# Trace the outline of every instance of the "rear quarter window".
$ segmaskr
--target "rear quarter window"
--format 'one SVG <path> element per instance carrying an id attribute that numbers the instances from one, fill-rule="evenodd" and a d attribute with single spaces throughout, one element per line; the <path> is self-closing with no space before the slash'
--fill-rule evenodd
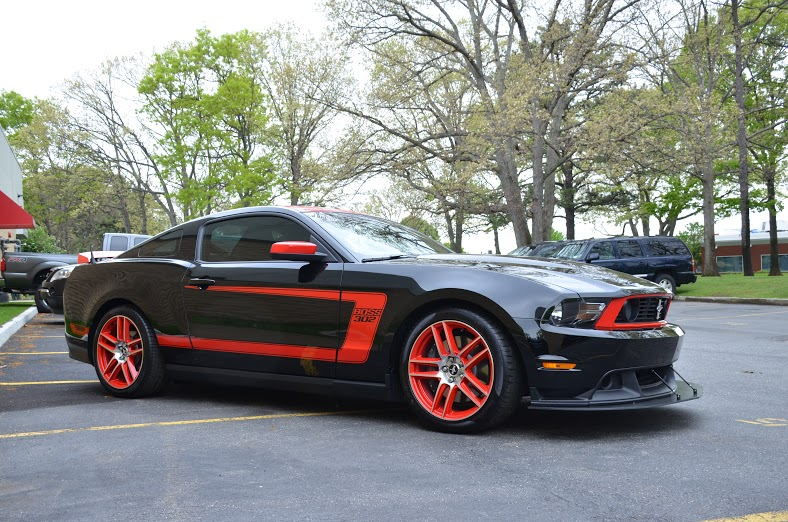
<path id="1" fill-rule="evenodd" d="M 644 242 L 649 256 L 669 256 L 690 255 L 689 251 L 682 241 L 676 238 L 654 238 L 644 240 Z"/>
<path id="2" fill-rule="evenodd" d="M 183 232 L 182 230 L 177 230 L 152 240 L 139 248 L 138 257 L 155 257 L 176 258 L 180 249 Z"/>

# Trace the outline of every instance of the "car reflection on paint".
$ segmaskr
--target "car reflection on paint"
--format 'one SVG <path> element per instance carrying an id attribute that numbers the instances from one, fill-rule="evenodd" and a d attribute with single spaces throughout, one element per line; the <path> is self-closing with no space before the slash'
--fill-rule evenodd
<path id="1" fill-rule="evenodd" d="M 67 279 L 65 294 L 66 338 L 71 358 L 94 365 L 102 386 L 118 397 L 140 397 L 160 392 L 169 377 L 192 378 L 408 402 L 415 415 L 429 427 L 452 432 L 476 431 L 496 426 L 513 415 L 525 396 L 531 409 L 608 410 L 668 405 L 699 397 L 703 389 L 682 379 L 674 370 L 684 332 L 666 320 L 672 296 L 657 285 L 610 270 L 569 261 L 455 254 L 436 242 L 404 226 L 371 216 L 320 208 L 255 207 L 218 213 L 179 225 L 107 262 L 76 267 Z"/>

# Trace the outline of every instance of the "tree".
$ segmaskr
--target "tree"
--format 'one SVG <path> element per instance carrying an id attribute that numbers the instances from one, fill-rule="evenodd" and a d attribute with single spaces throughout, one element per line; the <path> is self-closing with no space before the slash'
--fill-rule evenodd
<path id="1" fill-rule="evenodd" d="M 186 220 L 218 209 L 269 202 L 273 197 L 271 163 L 263 150 L 268 141 L 265 94 L 257 74 L 261 58 L 261 36 L 247 31 L 215 38 L 205 29 L 198 31 L 194 42 L 187 44 L 177 43 L 155 57 L 137 87 L 143 99 L 143 111 L 151 119 L 157 150 L 151 156 L 159 166 L 164 184 L 170 186 Z"/>
<path id="2" fill-rule="evenodd" d="M 29 252 L 56 253 L 64 253 L 65 251 L 57 245 L 56 238 L 48 234 L 44 228 L 39 227 L 28 230 L 26 235 L 21 241 L 21 247 L 22 251 Z"/>
<path id="3" fill-rule="evenodd" d="M 570 108 L 577 99 L 619 77 L 626 66 L 626 60 L 615 52 L 614 34 L 628 23 L 623 16 L 635 2 L 604 0 L 567 4 L 557 1 L 545 12 L 532 12 L 519 0 L 477 2 L 472 0 L 440 1 L 377 0 L 369 2 L 335 1 L 329 3 L 333 15 L 352 38 L 374 55 L 381 42 L 395 41 L 433 49 L 433 53 L 414 53 L 406 64 L 412 76 L 431 67 L 436 56 L 441 56 L 452 63 L 454 72 L 466 80 L 479 104 L 476 135 L 488 145 L 485 157 L 499 181 L 518 246 L 531 241 L 520 178 L 523 160 L 530 158 L 532 175 L 531 210 L 534 221 L 534 240 L 545 240 L 551 233 L 555 202 L 555 174 L 567 158 L 558 156 L 565 131 L 564 122 Z M 534 18 L 543 23 L 533 34 L 527 21 Z"/>
<path id="4" fill-rule="evenodd" d="M 744 56 L 744 67 L 748 81 L 743 85 L 745 98 L 744 111 L 746 126 L 746 144 L 752 160 L 752 173 L 764 183 L 766 191 L 765 205 L 769 212 L 770 236 L 770 276 L 780 276 L 777 230 L 777 209 L 778 203 L 777 184 L 788 145 L 788 132 L 786 128 L 788 96 L 788 82 L 786 78 L 788 59 L 788 18 L 783 1 L 777 3 L 758 1 L 746 3 L 742 24 L 742 46 L 746 46 Z"/>
<path id="5" fill-rule="evenodd" d="M 72 125 L 72 115 L 52 101 L 36 101 L 32 122 L 18 131 L 12 141 L 23 171 L 23 182 L 26 198 L 26 208 L 45 229 L 47 233 L 55 237 L 58 243 L 68 251 L 87 250 L 105 231 L 123 230 L 123 209 L 118 205 L 117 192 L 129 187 L 115 185 L 104 172 L 94 167 L 81 144 L 88 140 L 87 136 Z"/>
<path id="6" fill-rule="evenodd" d="M 321 167 L 323 163 L 320 158 L 328 149 L 318 149 L 319 139 L 334 120 L 337 113 L 336 107 L 340 98 L 346 96 L 351 84 L 350 76 L 346 68 L 348 58 L 341 46 L 326 35 L 318 40 L 308 35 L 302 36 L 290 25 L 269 32 L 259 44 L 265 46 L 265 54 L 261 53 L 259 80 L 269 98 L 272 120 L 271 136 L 275 145 L 276 155 L 282 165 L 280 179 L 285 193 L 289 195 L 290 205 L 296 205 L 305 200 L 312 202 L 322 199 L 326 193 L 336 189 L 337 183 L 349 179 L 333 175 Z"/>
<path id="7" fill-rule="evenodd" d="M 648 57 L 648 65 L 642 69 L 651 83 L 664 93 L 672 110 L 667 121 L 678 136 L 680 147 L 677 152 L 684 156 L 683 162 L 689 166 L 689 173 L 701 182 L 704 225 L 704 250 L 712 254 L 716 249 L 714 234 L 716 192 L 719 187 L 718 169 L 720 162 L 727 159 L 734 139 L 735 111 L 731 103 L 731 90 L 726 82 L 727 64 L 731 61 L 729 25 L 709 8 L 705 0 L 696 2 L 680 0 L 677 19 L 682 27 L 674 27 L 672 20 L 658 19 L 642 28 L 644 50 Z M 719 276 L 715 255 L 705 255 L 703 261 L 703 276 Z M 663 11 L 655 16 L 667 16 Z"/>
<path id="8" fill-rule="evenodd" d="M 34 106 L 35 101 L 26 98 L 14 91 L 6 91 L 4 90 L 0 92 L 0 125 L 6 132 L 9 137 L 13 136 L 20 128 L 31 123 L 33 118 Z"/>
<path id="9" fill-rule="evenodd" d="M 435 240 L 439 241 L 440 238 L 438 230 L 426 220 L 420 217 L 413 215 L 409 215 L 401 220 L 401 224 L 410 227 Z"/>

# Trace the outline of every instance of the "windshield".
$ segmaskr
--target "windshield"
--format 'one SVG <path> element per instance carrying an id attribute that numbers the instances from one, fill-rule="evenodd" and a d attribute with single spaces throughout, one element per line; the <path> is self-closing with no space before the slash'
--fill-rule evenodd
<path id="1" fill-rule="evenodd" d="M 338 241 L 347 248 L 360 260 L 372 260 L 414 256 L 439 253 L 453 253 L 438 242 L 414 230 L 399 224 L 382 219 L 366 215 L 332 211 L 328 212 L 314 211 L 307 214 L 315 220 Z"/>
<path id="2" fill-rule="evenodd" d="M 583 248 L 585 244 L 582 242 L 575 243 L 564 244 L 562 248 L 550 256 L 557 258 L 571 259 L 576 260 L 581 259 Z"/>

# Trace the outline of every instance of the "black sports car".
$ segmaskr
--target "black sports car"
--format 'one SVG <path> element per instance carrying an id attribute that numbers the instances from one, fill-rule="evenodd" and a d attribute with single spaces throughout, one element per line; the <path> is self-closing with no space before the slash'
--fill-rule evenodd
<path id="1" fill-rule="evenodd" d="M 408 227 L 366 215 L 320 208 L 257 207 L 223 212 L 181 224 L 106 262 L 73 268 L 65 289 L 65 328 L 70 357 L 93 365 L 104 388 L 118 397 L 140 397 L 161 391 L 168 376 L 202 378 L 395 400 L 404 398 L 427 425 L 444 431 L 465 432 L 488 428 L 508 419 L 527 396 L 531 409 L 608 410 L 665 405 L 700 397 L 702 389 L 681 379 L 671 366 L 678 358 L 684 331 L 666 321 L 671 295 L 648 281 L 587 264 L 510 257 L 458 255 Z"/>

